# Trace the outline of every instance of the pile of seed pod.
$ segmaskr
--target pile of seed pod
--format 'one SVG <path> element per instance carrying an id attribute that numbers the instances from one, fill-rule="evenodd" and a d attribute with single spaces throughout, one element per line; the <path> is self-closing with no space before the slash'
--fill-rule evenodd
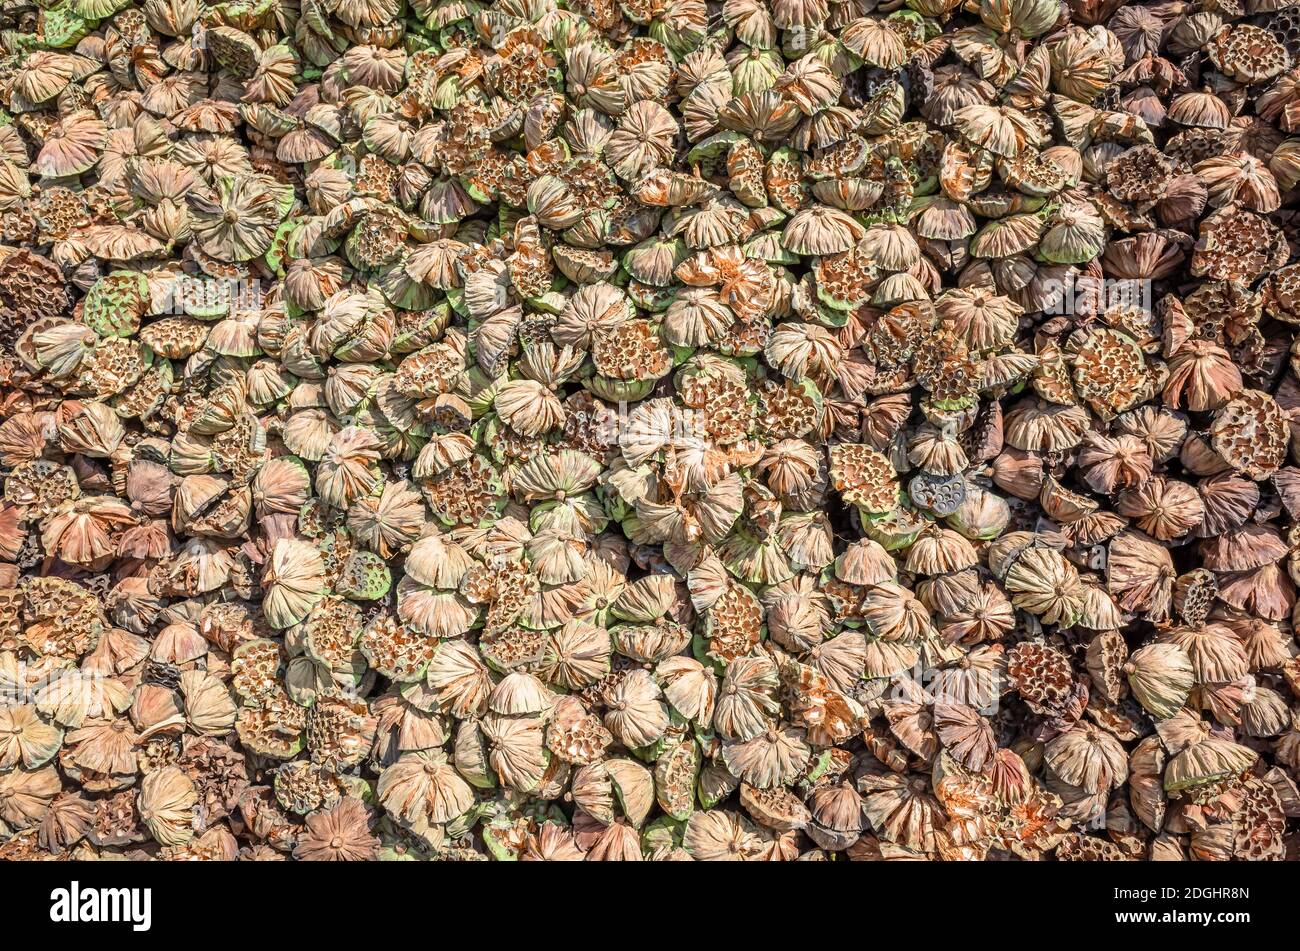
<path id="1" fill-rule="evenodd" d="M 1300 659 L 1291 624 L 1300 570 L 1300 263 L 1300 9 L 1269 0 L 492 0 L 16 0 L 0 17 L 0 858 L 263 859 L 1284 859 L 1300 852 Z"/>

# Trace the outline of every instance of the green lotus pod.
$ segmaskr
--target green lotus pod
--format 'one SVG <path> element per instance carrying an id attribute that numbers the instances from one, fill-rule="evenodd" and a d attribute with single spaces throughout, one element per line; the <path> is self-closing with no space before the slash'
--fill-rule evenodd
<path id="1" fill-rule="evenodd" d="M 272 26 L 272 15 L 277 8 L 276 0 L 226 0 L 228 1 L 210 5 L 205 9 L 219 22 L 231 22 L 244 24 L 248 27 L 266 28 Z"/>
<path id="2" fill-rule="evenodd" d="M 752 584 L 767 585 L 777 584 L 794 577 L 790 562 L 783 549 L 781 539 L 775 535 L 761 539 L 739 527 L 728 536 L 718 553 L 728 572 L 735 577 Z"/>
<path id="3" fill-rule="evenodd" d="M 1050 220 L 1047 229 L 1042 236 L 1037 252 L 1042 259 L 1057 264 L 1085 264 L 1093 260 L 1105 246 L 1106 232 L 1103 220 L 1091 205 L 1070 204 L 1061 207 Z"/>
<path id="4" fill-rule="evenodd" d="M 469 176 L 462 176 L 456 181 L 460 182 L 466 193 L 472 200 L 480 204 L 491 204 L 500 198 L 498 191 L 495 187 L 489 189 L 479 180 Z"/>
<path id="5" fill-rule="evenodd" d="M 927 399 L 922 402 L 924 407 L 944 414 L 961 412 L 977 405 L 979 401 L 977 394 L 971 394 L 955 399 Z"/>
<path id="6" fill-rule="evenodd" d="M 332 254 L 336 251 L 342 242 L 342 238 L 324 233 L 319 226 L 307 227 L 300 223 L 287 234 L 286 247 L 290 257 L 308 257 Z"/>
<path id="7" fill-rule="evenodd" d="M 1014 191 L 996 190 L 969 196 L 968 205 L 977 215 L 994 218 L 1004 218 L 1023 215 L 1036 216 L 1039 224 L 1043 224 L 1060 207 L 1059 203 L 1050 201 L 1048 197 L 1024 194 Z"/>
<path id="8" fill-rule="evenodd" d="M 42 46 L 39 34 L 31 33 L 23 33 L 13 30 L 0 30 L 0 43 L 6 51 L 17 54 Z"/>
<path id="9" fill-rule="evenodd" d="M 941 27 L 927 15 L 913 9 L 904 8 L 891 13 L 886 19 L 891 28 L 903 35 L 906 42 L 918 45 L 941 32 Z"/>
<path id="10" fill-rule="evenodd" d="M 800 788 L 811 789 L 830 767 L 834 761 L 831 750 L 824 750 L 819 753 L 815 752 L 805 768 L 805 773 L 799 784 Z"/>
<path id="11" fill-rule="evenodd" d="M 703 809 L 712 809 L 739 787 L 739 780 L 719 764 L 707 763 L 701 769 L 696 786 L 698 800 Z"/>
<path id="12" fill-rule="evenodd" d="M 595 374 L 585 384 L 590 391 L 601 398 L 613 403 L 625 402 L 630 403 L 639 401 L 647 397 L 654 390 L 657 380 L 617 380 Z"/>
<path id="13" fill-rule="evenodd" d="M 240 107 L 241 116 L 247 124 L 255 130 L 272 138 L 279 138 L 296 129 L 296 123 L 289 115 L 267 103 L 243 103 Z M 270 49 L 281 50 L 289 49 L 281 45 Z"/>
<path id="14" fill-rule="evenodd" d="M 457 773 L 467 782 L 473 786 L 483 789 L 496 788 L 499 784 L 498 779 L 489 762 L 487 741 L 479 724 L 473 721 L 462 721 L 457 728 L 453 743 L 453 760 Z"/>
<path id="15" fill-rule="evenodd" d="M 689 253 L 684 241 L 679 238 L 655 236 L 641 242 L 622 254 L 621 267 L 635 282 L 657 288 L 674 288 L 673 270 L 687 258 Z"/>
<path id="16" fill-rule="evenodd" d="M 812 322 L 831 329 L 837 329 L 846 326 L 853 309 L 845 309 L 822 306 L 820 302 L 815 308 L 815 318 Z"/>
<path id="17" fill-rule="evenodd" d="M 1004 533 L 1010 520 L 1010 507 L 1004 498 L 973 483 L 968 482 L 966 496 L 953 514 L 944 520 L 967 539 L 993 540 Z"/>
<path id="18" fill-rule="evenodd" d="M 148 281 L 142 273 L 130 271 L 116 271 L 98 280 L 88 291 L 83 303 L 82 321 L 102 337 L 129 337 L 138 332 L 140 327 L 140 318 L 149 306 L 150 296 Z"/>
<path id="19" fill-rule="evenodd" d="M 750 93 L 760 93 L 770 88 L 785 69 L 785 63 L 775 50 L 754 50 L 752 55 L 745 57 L 738 62 L 733 70 L 733 94 L 738 97 Z"/>
<path id="20" fill-rule="evenodd" d="M 672 364 L 673 368 L 679 367 L 688 361 L 696 353 L 696 348 L 674 344 L 669 344 L 668 348 L 672 356 Z"/>
<path id="21" fill-rule="evenodd" d="M 603 508 L 610 520 L 625 526 L 629 519 L 635 520 L 635 513 L 632 504 L 625 500 L 615 491 L 611 491 L 601 488 L 597 494 Z"/>
<path id="22" fill-rule="evenodd" d="M 961 5 L 962 0 L 907 0 L 907 6 L 927 18 L 945 18 Z"/>
<path id="23" fill-rule="evenodd" d="M 97 21 L 93 18 L 88 18 L 75 12 L 71 3 L 65 3 L 43 10 L 40 19 L 39 46 L 49 49 L 65 49 L 74 46 L 94 29 Z"/>
<path id="24" fill-rule="evenodd" d="M 345 774 L 338 777 L 339 781 L 342 785 L 347 796 L 358 799 L 366 804 L 373 804 L 376 800 L 376 792 L 374 782 L 364 777 Z"/>
<path id="25" fill-rule="evenodd" d="M 324 7 L 307 4 L 307 9 L 303 9 L 303 20 L 312 30 L 330 39 L 334 39 L 334 31 L 330 26 L 329 16 Z M 242 4 L 244 0 L 234 0 Z"/>
<path id="26" fill-rule="evenodd" d="M 283 716 L 276 710 L 246 706 L 241 709 L 236 721 L 236 732 L 243 748 L 272 759 L 291 760 L 305 748 L 305 719 L 298 720 L 288 715 Z M 300 719 L 303 714 L 299 713 L 295 716 Z"/>
<path id="27" fill-rule="evenodd" d="M 51 760 L 60 751 L 65 733 L 58 725 L 48 723 L 40 716 L 35 706 L 27 704 L 0 708 L 0 768 L 7 770 L 19 765 L 28 770 L 35 770 Z"/>
<path id="28" fill-rule="evenodd" d="M 270 247 L 264 255 L 264 261 L 279 277 L 283 278 L 285 274 L 285 263 L 289 253 L 291 238 L 301 225 L 301 220 L 294 218 L 290 218 L 280 223 L 272 238 Z"/>
<path id="29" fill-rule="evenodd" d="M 663 312 L 677 297 L 678 289 L 655 287 L 647 284 L 632 282 L 627 287 L 628 296 L 638 308 L 655 313 Z"/>
<path id="30" fill-rule="evenodd" d="M 593 209 L 587 211 L 582 219 L 576 224 L 563 231 L 561 235 L 565 243 L 573 247 L 595 251 L 605 247 L 614 227 L 610 214 L 605 209 Z"/>
<path id="31" fill-rule="evenodd" d="M 471 833 L 476 825 L 489 813 L 491 803 L 482 803 L 471 808 L 461 815 L 453 819 L 441 827 L 430 827 L 430 829 L 440 828 L 444 835 L 451 838 L 459 838 Z M 428 840 L 429 836 L 425 834 L 424 838 Z"/>
<path id="32" fill-rule="evenodd" d="M 405 32 L 403 36 L 403 46 L 409 55 L 425 50 L 437 50 L 437 38 L 425 20 L 418 17 L 427 17 L 428 4 L 418 5 L 412 4 L 408 9 L 405 19 Z M 473 12 L 478 10 L 479 6 L 471 1 L 462 5 L 462 9 Z"/>
<path id="33" fill-rule="evenodd" d="M 582 219 L 585 213 L 577 197 L 565 182 L 555 175 L 545 174 L 535 179 L 529 186 L 527 193 L 527 206 L 529 213 L 535 216 L 542 225 L 553 230 L 561 230 L 573 226 Z"/>
<path id="34" fill-rule="evenodd" d="M 389 816 L 385 815 L 380 821 L 375 831 L 381 842 L 375 854 L 376 860 L 384 862 L 410 862 L 431 861 L 435 852 L 428 845 L 416 839 L 392 820 Z"/>
<path id="35" fill-rule="evenodd" d="M 604 531 L 610 519 L 599 500 L 591 492 L 583 494 L 560 501 L 549 501 L 538 504 L 530 513 L 529 526 L 534 534 L 547 531 L 562 531 L 577 537 L 584 535 L 597 535 Z"/>
<path id="36" fill-rule="evenodd" d="M 625 758 L 617 757 L 605 761 L 604 766 L 609 776 L 615 794 L 626 818 L 635 827 L 640 827 L 643 823 L 654 803 L 654 778 L 650 771 L 635 761 Z"/>
<path id="37" fill-rule="evenodd" d="M 261 49 L 253 37 L 242 31 L 230 26 L 219 26 L 210 28 L 204 31 L 206 47 L 217 62 L 236 76 L 243 77 L 251 76 L 255 70 L 260 57 Z"/>
<path id="38" fill-rule="evenodd" d="M 1256 751 L 1227 739 L 1212 736 L 1208 736 L 1199 742 L 1190 743 L 1170 760 L 1164 774 L 1163 785 L 1166 793 L 1177 794 L 1197 787 L 1219 782 L 1241 776 L 1260 758 Z"/>
<path id="39" fill-rule="evenodd" d="M 358 551 L 352 553 L 345 562 L 341 573 L 334 587 L 338 594 L 351 600 L 364 601 L 373 601 L 385 597 L 391 588 L 392 580 L 391 572 L 384 560 L 372 551 Z"/>
<path id="40" fill-rule="evenodd" d="M 499 816 L 482 825 L 480 829 L 484 842 L 494 860 L 511 862 L 517 861 L 519 857 L 512 847 L 506 844 L 514 832 L 514 825 L 506 816 Z"/>
<path id="41" fill-rule="evenodd" d="M 668 744 L 668 740 L 666 736 L 660 738 L 653 743 L 640 747 L 633 748 L 629 751 L 638 759 L 647 763 L 652 763 L 656 761 Z"/>
<path id="42" fill-rule="evenodd" d="M 406 314 L 395 329 L 389 351 L 391 356 L 395 361 L 398 356 L 414 352 L 434 342 L 450 322 L 451 311 L 444 294 L 438 295 L 443 299 L 434 301 L 417 314 Z"/>
<path id="43" fill-rule="evenodd" d="M 499 385 L 506 380 L 504 376 L 495 378 L 491 377 L 475 364 L 467 369 L 457 388 L 457 394 L 463 398 L 469 406 L 473 415 L 477 419 L 487 414 L 492 408 Z"/>
<path id="44" fill-rule="evenodd" d="M 888 551 L 896 551 L 910 546 L 921 533 L 929 522 L 906 501 L 903 501 L 891 511 L 881 514 L 873 514 L 859 508 L 857 512 L 865 535 L 880 544 Z"/>
<path id="45" fill-rule="evenodd" d="M 656 797 L 660 807 L 672 820 L 685 821 L 694 810 L 695 791 L 700 772 L 701 756 L 698 746 L 692 738 L 688 737 L 670 744 L 656 762 L 654 770 Z"/>
<path id="46" fill-rule="evenodd" d="M 176 299 L 184 314 L 204 320 L 218 320 L 229 315 L 231 302 L 228 286 L 223 281 L 186 277 L 178 285 L 175 291 Z"/>
<path id="47" fill-rule="evenodd" d="M 870 289 L 879 276 L 879 271 L 870 257 L 853 249 L 842 254 L 818 258 L 813 269 L 818 300 L 832 310 L 848 312 L 866 302 L 870 296 Z M 822 308 L 818 308 L 819 316 L 823 313 Z"/>
<path id="48" fill-rule="evenodd" d="M 1015 32 L 1025 39 L 1030 39 L 1045 32 L 1055 24 L 1060 16 L 1060 5 L 1054 0 L 1021 0 L 1017 3 L 1010 0 L 982 0 L 979 4 L 979 14 L 984 23 L 999 33 Z"/>
<path id="49" fill-rule="evenodd" d="M 650 37 L 662 43 L 679 58 L 683 57 L 702 47 L 706 36 L 706 22 L 703 18 L 683 17 L 669 19 L 657 16 L 649 23 L 648 32 Z M 621 9 L 627 10 L 626 6 L 620 5 Z"/>
<path id="50" fill-rule="evenodd" d="M 526 298 L 529 306 L 538 312 L 552 314 L 560 314 L 568 304 L 568 298 L 562 293 L 568 282 L 563 276 L 557 275 L 553 281 L 552 288 L 542 295 Z"/>
<path id="51" fill-rule="evenodd" d="M 71 0 L 70 9 L 75 15 L 94 20 L 104 19 L 131 5 L 131 0 Z"/>
<path id="52" fill-rule="evenodd" d="M 643 851 L 648 854 L 663 851 L 667 851 L 681 847 L 685 830 L 685 822 L 668 816 L 661 816 L 648 824 L 642 832 L 641 841 Z"/>
<path id="53" fill-rule="evenodd" d="M 912 190 L 913 198 L 930 196 L 938 193 L 940 184 L 937 172 L 937 166 L 933 168 L 927 166 L 924 170 L 913 166 L 911 169 L 914 179 Z"/>
<path id="54" fill-rule="evenodd" d="M 452 72 L 440 79 L 430 92 L 429 103 L 435 110 L 446 110 L 452 108 L 462 97 L 460 78 Z M 456 31 L 450 29 L 442 31 L 442 37 L 451 37 L 456 35 Z M 447 39 L 443 39 L 442 44 L 444 49 L 449 50 L 455 47 Z"/>
<path id="55" fill-rule="evenodd" d="M 751 259 L 763 261 L 775 267 L 780 266 L 788 267 L 799 264 L 802 259 L 797 255 L 783 247 L 780 241 L 780 233 L 764 231 L 747 240 L 742 246 L 746 257 Z"/>
<path id="56" fill-rule="evenodd" d="M 465 303 L 465 295 L 463 286 L 462 287 L 449 288 L 445 291 L 448 304 L 457 315 L 467 318 L 470 316 L 468 309 Z"/>
<path id="57" fill-rule="evenodd" d="M 725 668 L 725 664 L 722 660 L 711 653 L 709 639 L 702 634 L 696 633 L 692 638 L 691 646 L 692 656 L 702 664 L 711 669 L 720 676 Z"/>

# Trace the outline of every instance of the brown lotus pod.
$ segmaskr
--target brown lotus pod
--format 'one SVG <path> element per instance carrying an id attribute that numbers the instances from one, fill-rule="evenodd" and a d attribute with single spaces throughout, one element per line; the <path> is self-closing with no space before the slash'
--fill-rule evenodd
<path id="1" fill-rule="evenodd" d="M 1055 738 L 1045 746 L 1045 759 L 1049 767 L 1065 781 L 1094 793 L 1120 784 L 1127 778 L 1128 761 L 1117 738 L 1088 722 Z"/>
<path id="2" fill-rule="evenodd" d="M 1047 645 L 1026 641 L 1012 647 L 1007 656 L 1007 674 L 1009 681 L 1032 708 L 1044 715 L 1054 715 L 1065 710 L 1076 692 L 1076 681 L 1067 657 L 1059 651 Z"/>
<path id="3" fill-rule="evenodd" d="M 1284 462 L 1290 439 L 1289 419 L 1272 398 L 1260 391 L 1244 390 L 1219 411 L 1211 428 L 1211 434 L 1215 450 L 1235 469 L 1253 479 L 1263 478 L 1275 471 Z"/>
<path id="4" fill-rule="evenodd" d="M 172 766 L 147 775 L 141 785 L 139 808 L 140 820 L 156 840 L 162 845 L 178 845 L 187 841 L 194 835 L 196 820 L 193 810 L 196 799 L 194 786 L 179 768 Z"/>
<path id="5" fill-rule="evenodd" d="M 1285 264 L 1282 233 L 1261 217 L 1234 204 L 1214 213 L 1203 222 L 1191 265 L 1194 274 L 1225 280 L 1253 280 L 1268 270 Z"/>
<path id="6" fill-rule="evenodd" d="M 41 318 L 59 316 L 68 304 L 63 278 L 55 264 L 38 254 L 19 248 L 0 259 L 0 312 L 4 318 L 4 330 L 0 338 L 0 344 L 11 349 L 23 331 Z"/>
<path id="7" fill-rule="evenodd" d="M 1214 573 L 1205 569 L 1197 569 L 1179 577 L 1174 587 L 1174 607 L 1179 616 L 1189 623 L 1194 624 L 1203 622 L 1208 616 L 1218 591 L 1218 584 Z"/>
<path id="8" fill-rule="evenodd" d="M 832 448 L 830 475 L 833 486 L 851 503 L 866 506 L 869 511 L 889 511 L 896 499 L 896 475 L 885 458 L 877 452 L 864 445 L 841 444 Z"/>
<path id="9" fill-rule="evenodd" d="M 1173 170 L 1170 162 L 1158 149 L 1149 145 L 1138 145 L 1119 156 L 1107 166 L 1107 186 L 1113 196 L 1121 202 L 1136 204 L 1153 203 L 1161 198 L 1173 177 Z"/>
<path id="10" fill-rule="evenodd" d="M 1087 649 L 1087 668 L 1098 693 L 1110 702 L 1116 702 L 1119 698 L 1121 690 L 1120 674 L 1128 655 L 1128 648 L 1122 637 L 1116 631 L 1104 631 L 1089 641 Z"/>
<path id="11" fill-rule="evenodd" d="M 1137 527 L 1159 541 L 1169 541 L 1184 535 L 1200 524 L 1205 514 L 1201 498 L 1191 486 L 1175 480 L 1153 479 L 1141 486 L 1127 490 L 1119 495 L 1116 508 L 1119 514 L 1132 518 Z"/>

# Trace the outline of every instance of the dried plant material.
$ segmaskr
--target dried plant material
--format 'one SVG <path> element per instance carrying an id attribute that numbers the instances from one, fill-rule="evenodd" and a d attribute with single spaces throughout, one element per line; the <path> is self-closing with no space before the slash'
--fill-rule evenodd
<path id="1" fill-rule="evenodd" d="M 1300 24 L 1291 8 L 1057 2 L 858 4 L 753 0 L 671 3 L 185 5 L 150 2 L 12 7 L 0 19 L 0 847 L 8 854 L 88 858 L 629 860 L 1278 858 L 1294 854 L 1300 665 L 1291 625 L 1300 573 L 1300 368 L 1296 190 L 1300 185 Z"/>

